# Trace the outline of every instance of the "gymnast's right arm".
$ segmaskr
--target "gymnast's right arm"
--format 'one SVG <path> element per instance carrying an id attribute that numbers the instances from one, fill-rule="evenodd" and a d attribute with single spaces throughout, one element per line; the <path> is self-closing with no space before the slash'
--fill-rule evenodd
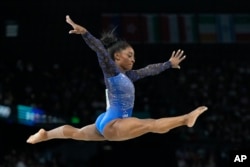
<path id="1" fill-rule="evenodd" d="M 66 22 L 72 26 L 73 30 L 71 30 L 70 29 L 69 34 L 78 34 L 82 35 L 83 38 L 89 47 L 97 53 L 99 54 L 100 53 L 106 52 L 106 50 L 100 40 L 96 39 L 95 37 L 90 34 L 86 28 L 75 23 L 69 16 L 68 14 L 66 17 Z"/>
<path id="2" fill-rule="evenodd" d="M 114 62 L 111 58 L 109 54 L 104 46 L 100 40 L 96 38 L 91 34 L 87 31 L 87 29 L 73 22 L 69 16 L 67 14 L 66 18 L 66 22 L 72 26 L 74 30 L 70 30 L 69 33 L 72 34 L 79 34 L 81 35 L 88 46 L 97 53 L 99 63 L 103 71 L 104 75 L 106 75 L 106 77 L 110 77 L 116 75 L 118 72 L 118 70 Z"/>

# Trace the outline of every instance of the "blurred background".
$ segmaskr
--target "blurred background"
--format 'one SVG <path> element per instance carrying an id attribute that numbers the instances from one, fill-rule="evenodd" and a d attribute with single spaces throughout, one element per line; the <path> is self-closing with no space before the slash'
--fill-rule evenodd
<path id="1" fill-rule="evenodd" d="M 66 0 L 45 0 L 41 1 L 23 0 L 1 0 L 0 5 L 1 20 L 0 31 L 0 167 L 93 167 L 102 165 L 117 166 L 125 166 L 135 163 L 142 165 L 181 167 L 212 167 L 229 166 L 230 154 L 233 150 L 249 149 L 250 135 L 249 123 L 250 117 L 249 111 L 250 71 L 249 63 L 250 41 L 250 8 L 246 1 L 218 0 L 178 0 L 174 1 L 160 0 Z M 129 41 L 135 49 L 136 62 L 134 69 L 140 68 L 149 64 L 167 61 L 170 57 L 173 50 L 183 49 L 188 57 L 181 65 L 181 70 L 170 69 L 156 76 L 146 78 L 135 83 L 136 91 L 136 97 L 134 115 L 140 118 L 155 118 L 175 116 L 189 112 L 198 106 L 205 105 L 209 107 L 208 111 L 201 116 L 193 128 L 180 127 L 165 134 L 148 134 L 132 140 L 120 142 L 91 142 L 68 140 L 52 140 L 34 145 L 26 144 L 26 139 L 42 127 L 48 130 L 63 124 L 69 124 L 77 127 L 81 127 L 94 122 L 97 115 L 105 110 L 105 102 L 103 78 L 95 53 L 86 45 L 80 36 L 67 34 L 71 28 L 65 21 L 65 15 L 70 15 L 75 22 L 86 27 L 94 36 L 99 37 L 102 32 L 116 27 L 116 34 Z"/>

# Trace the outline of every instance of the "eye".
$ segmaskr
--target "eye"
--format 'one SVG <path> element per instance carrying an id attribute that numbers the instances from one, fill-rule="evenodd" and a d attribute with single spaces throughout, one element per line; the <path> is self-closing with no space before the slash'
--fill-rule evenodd
<path id="1" fill-rule="evenodd" d="M 135 61 L 135 58 L 133 54 L 128 54 L 128 58 L 130 59 L 134 59 Z"/>

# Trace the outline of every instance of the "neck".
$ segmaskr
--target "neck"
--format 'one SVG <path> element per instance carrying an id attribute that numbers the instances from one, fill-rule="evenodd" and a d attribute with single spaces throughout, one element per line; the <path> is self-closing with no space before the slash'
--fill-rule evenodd
<path id="1" fill-rule="evenodd" d="M 117 66 L 123 74 L 124 73 L 127 71 L 125 69 L 120 66 L 120 65 L 116 63 Z"/>

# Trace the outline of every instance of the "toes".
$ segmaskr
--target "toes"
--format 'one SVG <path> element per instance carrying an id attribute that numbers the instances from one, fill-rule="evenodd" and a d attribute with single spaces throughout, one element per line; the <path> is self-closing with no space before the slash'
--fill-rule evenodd
<path id="1" fill-rule="evenodd" d="M 205 111 L 208 109 L 206 106 L 203 106 L 199 107 L 200 110 Z"/>
<path id="2" fill-rule="evenodd" d="M 32 137 L 33 136 L 29 137 L 26 141 L 28 143 L 32 143 Z"/>

